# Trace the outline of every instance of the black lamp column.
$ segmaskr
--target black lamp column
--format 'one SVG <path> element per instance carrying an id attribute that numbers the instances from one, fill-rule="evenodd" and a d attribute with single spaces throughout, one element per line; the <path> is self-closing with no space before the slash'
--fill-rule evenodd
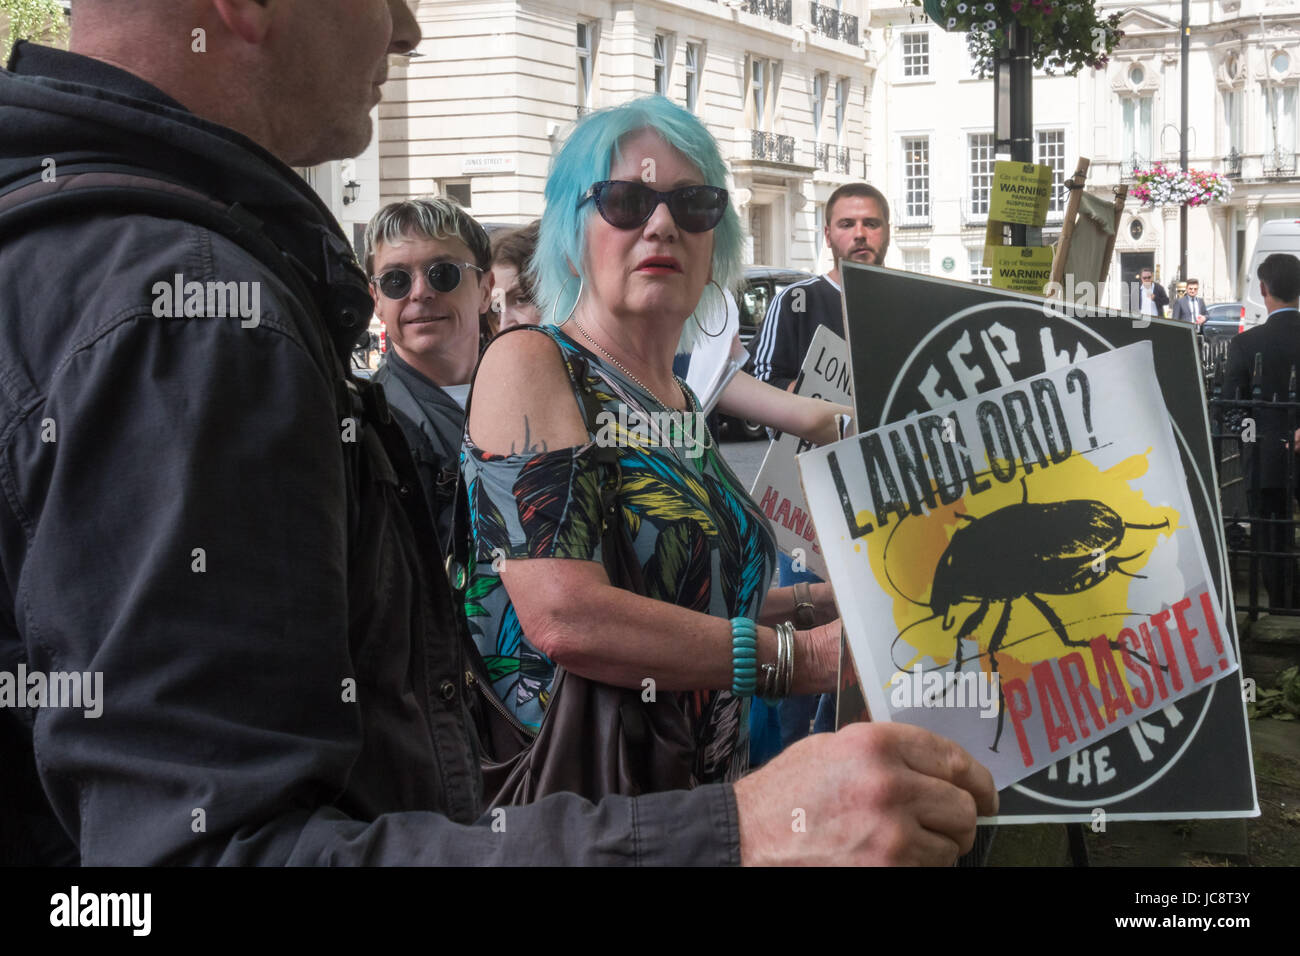
<path id="1" fill-rule="evenodd" d="M 1181 91 L 1180 140 L 1180 168 L 1185 174 L 1188 168 L 1188 141 L 1189 85 L 1188 68 L 1190 25 L 1189 0 L 1182 0 L 1181 27 L 1181 64 L 1180 69 Z M 1180 207 L 1180 235 L 1178 280 L 1183 281 L 1187 280 L 1187 249 L 1188 243 L 1187 206 L 1184 202 Z"/>
<path id="2" fill-rule="evenodd" d="M 1011 161 L 1021 163 L 1033 163 L 1032 53 L 1029 28 L 1019 24 L 1006 26 L 1004 37 L 1004 45 L 995 62 L 995 140 L 999 147 L 1009 147 Z M 1023 225 L 1011 225 L 1013 245 L 1022 246 L 1027 244 L 1027 228 Z"/>

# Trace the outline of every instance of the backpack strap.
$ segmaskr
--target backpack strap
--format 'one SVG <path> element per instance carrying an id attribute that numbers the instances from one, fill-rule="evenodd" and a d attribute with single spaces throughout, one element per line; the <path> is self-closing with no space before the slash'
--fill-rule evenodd
<path id="1" fill-rule="evenodd" d="M 280 279 L 310 316 L 304 331 L 306 347 L 333 386 L 337 420 L 374 421 L 384 430 L 392 422 L 381 386 L 355 380 L 341 356 L 339 346 L 351 328 L 362 328 L 372 306 L 362 272 L 349 245 L 319 223 L 308 223 L 323 235 L 315 270 L 274 240 L 262 220 L 240 204 L 227 204 L 189 186 L 166 179 L 149 170 L 104 161 L 62 165 L 56 179 L 48 183 L 38 174 L 0 186 L 0 247 L 33 226 L 42 226 L 57 218 L 81 218 L 102 212 L 149 215 L 186 222 L 218 234 L 236 244 Z M 391 472 L 392 436 L 385 442 L 363 442 L 373 456 L 382 454 Z M 361 442 L 344 443 L 347 466 L 354 474 Z M 349 529 L 355 529 L 360 507 L 351 494 L 353 483 L 349 481 Z"/>
<path id="2" fill-rule="evenodd" d="M 52 183 L 41 180 L 14 183 L 0 192 L 0 243 L 29 227 L 63 217 L 80 217 L 103 212 L 152 215 L 168 219 L 179 219 L 219 234 L 240 246 L 281 280 L 304 306 L 314 306 L 319 319 L 333 318 L 336 325 L 360 326 L 363 302 L 354 294 L 336 298 L 334 289 L 322 290 L 322 277 L 308 265 L 271 239 L 262 220 L 240 204 L 228 205 L 186 185 L 159 178 L 148 171 L 109 164 L 86 164 L 66 166 Z M 330 348 L 325 321 L 313 322 L 310 346 L 324 368 L 343 366 L 335 350 Z M 327 264 L 322 271 L 333 274 L 334 284 L 341 286 L 336 269 Z"/>

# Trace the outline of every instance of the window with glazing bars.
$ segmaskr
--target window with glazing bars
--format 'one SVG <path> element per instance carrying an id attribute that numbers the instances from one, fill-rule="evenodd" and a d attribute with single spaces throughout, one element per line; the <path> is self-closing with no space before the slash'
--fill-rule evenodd
<path id="1" fill-rule="evenodd" d="M 908 137 L 903 139 L 904 163 L 904 195 L 905 215 L 910 219 L 928 219 L 930 212 L 929 149 L 928 137 Z"/>
<path id="2" fill-rule="evenodd" d="M 929 76 L 929 51 L 928 34 L 924 32 L 903 33 L 902 40 L 903 72 L 904 77 L 922 77 Z"/>
<path id="3" fill-rule="evenodd" d="M 994 138 L 992 133 L 969 134 L 968 142 L 970 186 L 969 201 L 971 216 L 988 216 L 994 169 Z"/>
<path id="4" fill-rule="evenodd" d="M 1064 213 L 1067 197 L 1067 191 L 1063 185 L 1065 177 L 1065 131 L 1061 129 L 1035 131 L 1036 163 L 1040 165 L 1049 165 L 1052 169 L 1052 192 L 1048 209 L 1048 213 Z"/>

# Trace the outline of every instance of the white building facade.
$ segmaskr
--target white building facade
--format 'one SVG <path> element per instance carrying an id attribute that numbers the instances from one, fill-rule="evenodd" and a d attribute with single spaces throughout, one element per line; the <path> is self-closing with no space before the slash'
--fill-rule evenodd
<path id="1" fill-rule="evenodd" d="M 814 269 L 822 256 L 821 207 L 835 186 L 863 177 L 869 127 L 873 69 L 864 50 L 865 0 L 819 3 L 802 0 L 574 0 L 564 3 L 541 0 L 421 0 L 417 12 L 425 36 L 416 55 L 393 69 L 379 109 L 378 202 L 435 194 L 453 196 L 484 223 L 523 223 L 541 215 L 547 166 L 581 113 L 659 92 L 696 113 L 718 141 L 731 172 L 730 191 L 748 231 L 748 261 Z"/>
<path id="2" fill-rule="evenodd" d="M 1228 202 L 1188 209 L 1188 274 L 1199 279 L 1208 302 L 1240 299 L 1248 255 L 1262 221 L 1300 216 L 1300 179 L 1297 175 L 1297 91 L 1300 87 L 1300 0 L 1192 0 L 1190 21 L 1188 167 L 1225 173 L 1236 187 Z M 911 7 L 886 6 L 873 11 L 871 21 L 879 66 L 876 84 L 874 159 L 868 174 L 893 198 L 897 265 L 939 275 L 988 281 L 979 264 L 992 174 L 993 82 L 972 78 L 963 34 L 945 34 Z M 1075 78 L 1034 74 L 1035 161 L 1052 164 L 1058 181 L 1070 175 L 1079 156 L 1090 158 L 1089 189 L 1102 196 L 1155 160 L 1177 167 L 1180 144 L 1179 2 L 1138 3 L 1122 9 L 1124 37 L 1104 71 L 1085 71 Z M 1130 199 L 1125 208 L 1110 270 L 1108 303 L 1119 304 L 1117 277 L 1130 280 L 1142 266 L 1151 266 L 1166 284 L 1175 280 L 1179 258 L 1179 208 L 1150 208 Z M 1066 196 L 1057 191 L 1044 240 L 1059 226 Z"/>

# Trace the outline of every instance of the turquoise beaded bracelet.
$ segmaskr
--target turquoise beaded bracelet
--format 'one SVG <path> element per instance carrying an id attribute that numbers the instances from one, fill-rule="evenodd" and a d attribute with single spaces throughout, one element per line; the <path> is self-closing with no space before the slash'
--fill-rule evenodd
<path id="1" fill-rule="evenodd" d="M 750 697 L 755 693 L 757 681 L 757 635 L 755 623 L 750 619 L 743 617 L 731 618 L 733 639 L 732 643 L 733 661 L 733 678 L 732 693 L 737 696 Z"/>

